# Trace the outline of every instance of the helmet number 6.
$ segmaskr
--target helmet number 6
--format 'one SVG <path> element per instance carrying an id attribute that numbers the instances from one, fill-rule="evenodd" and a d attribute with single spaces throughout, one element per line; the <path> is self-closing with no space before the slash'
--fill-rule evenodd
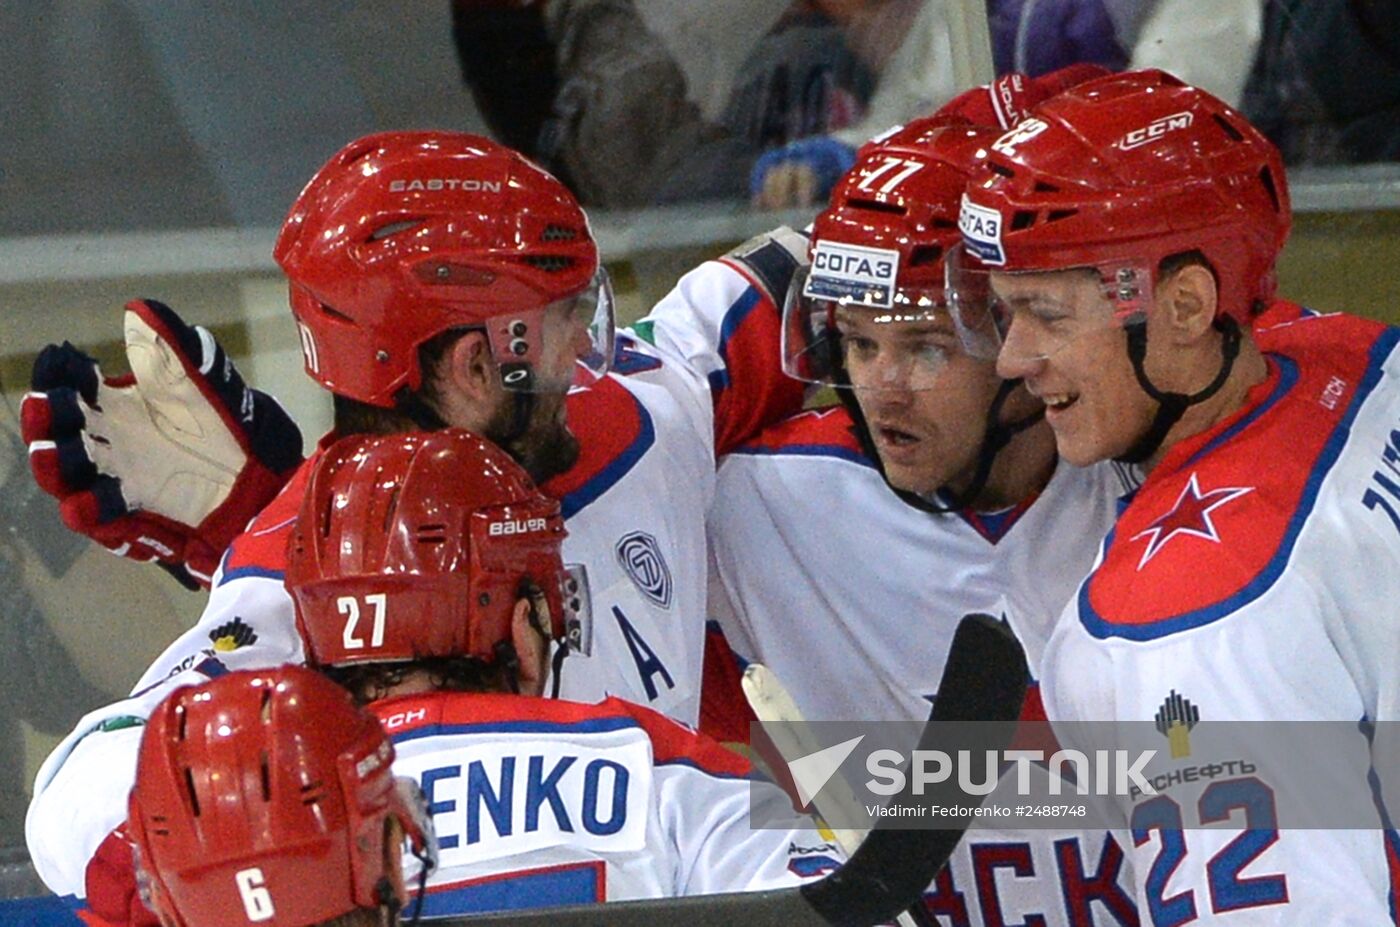
<path id="1" fill-rule="evenodd" d="M 237 887 L 244 905 L 247 918 L 250 922 L 266 921 L 274 917 L 275 911 L 271 895 L 265 885 L 265 878 L 260 868 L 255 867 L 238 871 L 234 876 Z"/>

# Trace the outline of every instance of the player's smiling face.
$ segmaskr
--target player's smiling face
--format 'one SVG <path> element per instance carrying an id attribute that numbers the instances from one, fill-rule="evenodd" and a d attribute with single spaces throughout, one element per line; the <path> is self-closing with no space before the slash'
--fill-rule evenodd
<path id="1" fill-rule="evenodd" d="M 889 482 L 896 488 L 926 496 L 942 488 L 965 489 L 975 472 L 989 408 L 1001 383 L 992 363 L 967 357 L 945 312 L 911 321 L 887 321 L 891 316 L 864 310 L 844 312 L 838 316 L 846 371 Z"/>
<path id="2" fill-rule="evenodd" d="M 1124 330 L 1116 321 L 1096 270 L 1072 269 L 1039 273 L 991 273 L 991 286 L 1003 308 L 1007 326 L 996 366 L 1002 377 L 1024 379 L 1027 389 L 1046 404 L 1046 420 L 1053 429 L 1060 458 L 1080 467 L 1125 454 L 1146 430 L 1154 414 L 1154 402 L 1139 388 L 1127 351 Z M 1154 345 L 1149 336 L 1149 372 Z"/>

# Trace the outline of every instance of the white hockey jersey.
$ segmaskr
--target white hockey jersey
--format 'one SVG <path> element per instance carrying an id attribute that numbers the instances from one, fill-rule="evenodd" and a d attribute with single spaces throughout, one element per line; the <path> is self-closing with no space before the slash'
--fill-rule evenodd
<path id="1" fill-rule="evenodd" d="M 1270 371 L 1239 410 L 1210 429 L 1172 447 L 1129 502 L 1048 646 L 1043 673 L 1045 708 L 1066 747 L 1109 730 L 1115 743 L 1157 749 L 1144 777 L 1157 792 L 1115 796 L 1112 805 L 1128 835 L 1144 922 L 1159 925 L 1392 924 L 1400 852 L 1388 819 L 1398 801 L 1394 726 L 1400 682 L 1400 406 L 1400 330 L 1341 315 L 1297 320 L 1256 334 Z M 1327 742 L 1293 737 L 1302 728 L 1261 722 L 1312 722 Z M 1362 818 L 1328 818 L 1318 799 L 1359 810 Z M 1316 829 L 1288 828 L 1300 812 L 1322 816 Z M 1284 763 L 1264 766 L 1255 751 L 1260 746 L 1281 752 Z"/>
<path id="2" fill-rule="evenodd" d="M 999 515 L 933 514 L 901 501 L 860 447 L 848 412 L 836 408 L 794 416 L 729 455 L 722 461 L 710 524 L 711 612 L 737 657 L 772 668 L 808 720 L 922 721 L 927 718 L 958 619 L 971 611 L 1006 618 L 1025 648 L 1034 675 L 1051 629 L 1115 516 L 1115 499 L 1131 484 L 1132 475 L 1112 465 L 1081 470 L 1062 463 L 1037 498 Z M 1137 924 L 1122 850 L 1107 832 L 970 829 L 926 898 L 926 907 L 949 927 L 1016 924 L 1079 925 Z M 1032 688 L 1030 715 L 1039 703 Z"/>
<path id="3" fill-rule="evenodd" d="M 594 617 L 591 656 L 571 655 L 561 675 L 561 697 L 584 701 L 621 696 L 693 725 L 698 716 L 706 596 L 704 518 L 714 492 L 715 455 L 802 405 L 802 386 L 782 375 L 776 360 L 780 314 L 771 292 L 783 292 L 797 262 L 789 249 L 796 237 L 787 231 L 787 246 L 766 238 L 690 272 L 640 323 L 620 333 L 613 372 L 596 384 L 569 393 L 568 420 L 582 448 L 577 465 L 542 488 L 561 501 L 568 531 L 563 550 L 565 560 L 587 567 Z M 82 896 L 85 863 L 98 844 L 125 816 L 126 796 L 134 777 L 136 739 L 130 733 L 173 687 L 240 669 L 303 661 L 292 602 L 283 585 L 286 542 L 311 468 L 308 462 L 227 551 L 200 621 L 159 656 L 126 700 L 90 712 L 46 760 L 37 777 L 25 829 L 37 873 L 56 894 Z"/>
<path id="4" fill-rule="evenodd" d="M 515 696 L 440 692 L 389 699 L 371 706 L 396 746 L 395 774 L 411 776 L 423 787 L 439 843 L 439 870 L 429 878 L 423 914 L 428 917 L 557 905 L 779 888 L 818 878 L 838 867 L 845 857 L 816 830 L 755 829 L 750 826 L 751 800 L 758 813 L 771 801 L 780 815 L 791 818 L 787 795 L 770 783 L 751 780 L 749 763 L 733 752 L 663 716 L 618 699 L 588 705 Z"/>

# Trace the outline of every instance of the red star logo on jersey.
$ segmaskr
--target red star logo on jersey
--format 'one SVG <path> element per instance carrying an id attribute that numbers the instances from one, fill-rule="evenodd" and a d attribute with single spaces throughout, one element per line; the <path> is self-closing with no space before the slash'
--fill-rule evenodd
<path id="1" fill-rule="evenodd" d="M 1218 544 L 1220 539 L 1211 517 L 1212 511 L 1252 491 L 1254 487 L 1230 487 L 1214 489 L 1203 494 L 1200 490 L 1196 474 L 1193 472 L 1173 508 L 1157 519 L 1146 529 L 1133 536 L 1130 540 L 1148 537 L 1148 543 L 1138 565 L 1139 571 L 1176 535 L 1186 535 L 1199 537 Z"/>

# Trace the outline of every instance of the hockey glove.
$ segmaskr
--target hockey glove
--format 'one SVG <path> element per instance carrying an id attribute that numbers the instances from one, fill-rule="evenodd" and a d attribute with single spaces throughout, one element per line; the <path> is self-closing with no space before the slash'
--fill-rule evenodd
<path id="1" fill-rule="evenodd" d="M 750 173 L 750 194 L 756 207 L 769 209 L 808 206 L 824 203 L 834 185 L 855 162 L 855 149 L 839 140 L 826 136 L 814 136 L 796 140 L 786 145 L 764 152 L 755 162 Z"/>
<path id="2" fill-rule="evenodd" d="M 87 864 L 85 875 L 85 887 L 88 909 L 105 925 L 112 927 L 161 927 L 160 920 L 142 902 L 138 888 L 133 844 L 127 836 L 123 827 L 118 827 L 105 838 Z"/>
<path id="3" fill-rule="evenodd" d="M 21 409 L 22 435 L 28 446 L 31 470 L 40 487 L 58 499 L 63 523 L 121 556 L 140 561 L 156 560 L 187 587 L 207 586 L 225 548 L 255 514 L 274 497 L 302 460 L 300 431 L 273 397 L 248 388 L 221 346 L 205 328 L 188 325 L 163 303 L 140 299 L 126 304 L 124 332 L 130 375 L 104 379 L 95 360 L 68 343 L 46 346 L 35 361 L 31 386 Z"/>

